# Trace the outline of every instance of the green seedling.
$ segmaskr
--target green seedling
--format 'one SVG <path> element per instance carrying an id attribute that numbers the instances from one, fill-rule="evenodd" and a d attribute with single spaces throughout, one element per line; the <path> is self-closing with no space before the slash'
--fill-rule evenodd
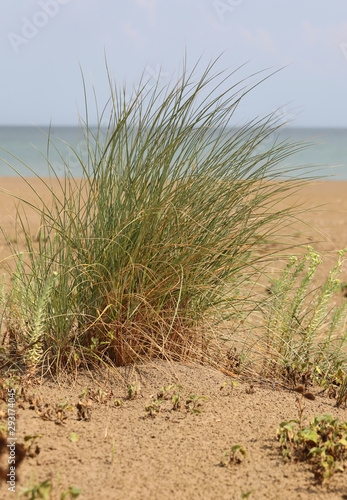
<path id="1" fill-rule="evenodd" d="M 170 399 L 172 397 L 172 393 L 178 388 L 182 388 L 182 386 L 180 385 L 170 385 L 166 387 L 164 386 L 158 394 L 157 397 L 157 399 L 166 400 Z"/>
<path id="2" fill-rule="evenodd" d="M 225 451 L 223 454 L 220 464 L 221 466 L 226 467 L 232 464 L 238 464 L 242 462 L 242 461 L 246 456 L 246 452 L 244 448 L 240 445 L 235 445 L 230 448 L 230 449 Z"/>
<path id="3" fill-rule="evenodd" d="M 31 478 L 31 485 L 27 488 L 23 488 L 19 495 L 20 496 L 24 496 L 29 498 L 29 500 L 37 500 L 35 499 L 50 500 L 51 498 L 52 486 L 50 478 L 39 484 L 33 484 L 33 478 Z"/>
<path id="4" fill-rule="evenodd" d="M 182 386 L 176 386 L 175 389 L 182 389 L 177 392 L 173 392 L 175 393 L 172 395 L 173 410 L 179 410 L 181 407 L 181 400 L 184 389 L 183 390 Z"/>
<path id="5" fill-rule="evenodd" d="M 347 386 L 346 381 L 347 379 L 346 368 L 342 368 L 342 363 L 336 363 L 335 367 L 329 370 L 329 373 L 324 374 L 321 382 L 319 385 L 323 388 L 322 393 L 326 392 L 328 397 L 336 399 L 336 406 L 340 407 L 344 402 L 346 406 L 346 394 Z"/>
<path id="6" fill-rule="evenodd" d="M 56 498 L 60 500 L 75 499 L 81 494 L 81 489 L 69 486 L 65 491 L 61 492 L 59 496 L 54 490 L 53 484 L 50 479 L 46 479 L 46 480 L 39 484 L 34 484 L 33 476 L 32 478 L 31 476 L 30 485 L 28 488 L 23 488 L 19 495 L 20 496 L 24 496 L 32 500 L 52 500 L 52 498 Z"/>
<path id="7" fill-rule="evenodd" d="M 67 401 L 63 401 L 57 404 L 55 408 L 56 416 L 55 422 L 58 424 L 64 424 L 67 418 L 68 418 L 65 412 L 68 411 L 72 412 L 73 408 L 70 404 L 68 400 Z"/>
<path id="8" fill-rule="evenodd" d="M 79 488 L 69 486 L 67 490 L 61 493 L 60 498 L 60 500 L 65 500 L 69 498 L 72 499 L 76 499 L 81 493 L 81 489 Z"/>
<path id="9" fill-rule="evenodd" d="M 61 400 L 56 406 L 56 408 L 64 412 L 65 410 L 70 411 L 72 411 L 73 408 L 72 407 L 68 400 L 65 401 Z"/>
<path id="10" fill-rule="evenodd" d="M 92 351 L 96 350 L 99 344 L 99 339 L 94 337 L 91 338 L 91 343 L 90 347 L 91 351 Z"/>
<path id="11" fill-rule="evenodd" d="M 123 402 L 122 404 L 122 400 L 118 399 L 114 399 L 114 401 L 113 402 L 115 407 L 119 407 L 122 406 Z"/>
<path id="12" fill-rule="evenodd" d="M 277 438 L 279 439 L 283 457 L 285 460 L 302 461 L 306 461 L 310 463 L 317 482 L 321 484 L 325 482 L 336 472 L 342 472 L 344 469 L 343 461 L 347 458 L 347 422 L 341 423 L 329 415 L 314 417 L 307 428 L 301 428 L 299 420 L 291 420 L 286 422 L 282 422 L 277 430 Z"/>
<path id="13" fill-rule="evenodd" d="M 101 349 L 99 348 L 104 348 L 108 346 L 109 344 L 110 343 L 106 341 L 104 342 L 100 342 L 100 339 L 96 338 L 97 337 L 92 337 L 91 339 L 90 350 L 93 352 L 100 352 Z"/>
<path id="14" fill-rule="evenodd" d="M 87 396 L 97 403 L 106 403 L 106 402 L 112 395 L 112 393 L 108 393 L 99 387 L 96 391 L 92 391 L 90 390 L 86 387 L 85 386 L 82 392 L 79 396 L 79 400 L 83 401 Z"/>
<path id="15" fill-rule="evenodd" d="M 145 416 L 155 417 L 155 416 L 159 415 L 161 411 L 161 407 L 163 402 L 164 401 L 159 399 L 154 401 L 153 401 L 148 405 L 145 406 L 146 413 Z"/>
<path id="16" fill-rule="evenodd" d="M 246 492 L 243 492 L 241 495 L 241 499 L 248 498 L 254 490 L 250 490 Z"/>
<path id="17" fill-rule="evenodd" d="M 226 382 L 222 383 L 220 387 L 220 391 L 223 391 L 223 395 L 226 396 L 232 393 L 234 388 L 238 386 L 238 382 L 237 382 L 232 379 L 230 379 L 230 383 Z M 226 389 L 229 388 L 229 391 Z"/>
<path id="18" fill-rule="evenodd" d="M 77 416 L 78 420 L 90 421 L 91 415 L 92 400 L 90 399 L 86 400 L 79 400 L 79 401 L 76 405 L 77 412 Z"/>
<path id="19" fill-rule="evenodd" d="M 193 394 L 189 396 L 187 401 L 186 402 L 186 408 L 190 410 L 194 413 L 196 414 L 200 414 L 201 412 L 198 408 L 200 405 L 201 407 L 201 401 L 204 400 L 208 401 L 208 398 L 204 396 L 198 396 L 194 394 Z"/>
<path id="20" fill-rule="evenodd" d="M 74 443 L 79 441 L 80 438 L 79 437 L 75 432 L 71 432 L 69 436 L 70 441 Z"/>
<path id="21" fill-rule="evenodd" d="M 157 400 L 159 400 L 166 401 L 171 399 L 173 404 L 173 409 L 176 410 L 180 408 L 181 406 L 181 397 L 184 391 L 183 386 L 180 384 L 173 384 L 166 387 L 164 386 L 161 390 L 157 395 Z"/>
<path id="22" fill-rule="evenodd" d="M 40 453 L 40 449 L 38 445 L 34 443 L 36 442 L 34 441 L 38 438 L 44 437 L 41 435 L 26 435 L 24 438 L 24 446 L 26 453 L 26 455 L 32 458 L 36 456 Z"/>
<path id="23" fill-rule="evenodd" d="M 80 400 L 84 399 L 87 395 L 89 391 L 90 390 L 86 387 L 84 387 L 82 393 L 78 396 Z"/>
<path id="24" fill-rule="evenodd" d="M 344 403 L 346 408 L 347 398 L 347 377 L 345 374 L 342 381 L 337 395 L 337 399 L 336 406 L 339 407 Z"/>
<path id="25" fill-rule="evenodd" d="M 135 399 L 138 395 L 140 390 L 140 386 L 135 382 L 129 384 L 127 389 L 128 395 L 128 399 Z"/>
<path id="26" fill-rule="evenodd" d="M 97 395 L 98 398 L 100 403 L 104 403 L 107 398 L 108 395 L 105 390 L 104 392 L 102 389 L 98 388 Z"/>
<path id="27" fill-rule="evenodd" d="M 92 392 L 90 395 L 91 398 L 98 403 L 105 403 L 110 396 L 108 393 L 100 388 L 98 388 L 96 392 Z"/>

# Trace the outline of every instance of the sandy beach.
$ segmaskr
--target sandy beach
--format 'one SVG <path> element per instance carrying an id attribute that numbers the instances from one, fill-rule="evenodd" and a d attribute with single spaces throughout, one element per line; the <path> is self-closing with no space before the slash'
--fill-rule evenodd
<path id="1" fill-rule="evenodd" d="M 346 499 L 347 472 L 336 474 L 331 482 L 323 486 L 314 485 L 312 472 L 306 464 L 284 464 L 276 437 L 276 430 L 282 421 L 297 418 L 296 394 L 278 387 L 260 383 L 251 388 L 248 382 L 242 381 L 234 387 L 223 373 L 209 368 L 163 362 L 148 366 L 122 368 L 116 373 L 104 370 L 100 373 L 82 373 L 74 381 L 62 379 L 59 385 L 45 378 L 40 386 L 30 378 L 20 381 L 26 391 L 17 403 L 17 442 L 23 442 L 25 436 L 43 435 L 35 439 L 39 449 L 26 458 L 18 469 L 16 492 L 29 485 L 33 473 L 35 485 L 50 478 L 58 495 L 70 486 L 82 488 L 81 499 L 193 499 L 197 498 L 225 500 L 247 498 L 274 500 L 311 499 Z M 300 242 L 304 240 L 325 256 L 320 271 L 320 278 L 324 278 L 335 263 L 338 250 L 347 247 L 347 183 L 336 181 L 322 181 L 306 186 L 288 202 L 302 205 L 302 222 L 297 221 L 293 234 Z M 208 397 L 208 401 L 202 400 L 201 413 L 197 415 L 184 409 L 177 411 L 168 410 L 155 417 L 145 417 L 145 407 L 161 389 L 170 384 L 182 384 L 185 398 L 192 394 Z M 34 201 L 34 196 L 25 180 L 12 177 L 0 178 L 0 223 L 11 237 L 16 238 L 13 223 L 16 210 L 16 199 L 8 193 Z M 315 415 L 330 413 L 342 420 L 346 420 L 346 408 L 335 408 L 335 400 L 320 395 L 315 387 L 316 400 L 305 402 L 305 415 L 309 418 Z M 220 461 L 224 451 L 237 443 L 247 451 L 242 463 L 221 468 Z M 89 388 L 90 419 L 78 419 L 78 400 L 85 387 Z M 54 408 L 59 401 L 68 402 L 65 421 L 41 417 L 48 408 Z M 39 230 L 40 217 L 32 210 L 26 210 L 32 234 Z M 39 181 L 30 179 L 30 183 L 47 202 L 50 196 Z M 127 399 L 127 385 L 135 382 L 140 390 L 134 399 Z M 8 257 L 8 247 L 2 234 L 0 240 L 0 261 Z M 1 499 L 15 498 L 3 482 L 0 487 Z M 347 264 L 340 279 L 347 282 Z"/>

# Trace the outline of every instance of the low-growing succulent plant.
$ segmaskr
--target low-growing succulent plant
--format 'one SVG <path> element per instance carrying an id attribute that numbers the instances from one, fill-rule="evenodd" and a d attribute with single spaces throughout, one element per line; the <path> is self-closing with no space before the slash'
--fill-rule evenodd
<path id="1" fill-rule="evenodd" d="M 326 481 L 336 472 L 343 471 L 345 467 L 343 463 L 347 456 L 347 422 L 341 423 L 329 414 L 327 415 L 321 415 L 313 418 L 307 427 L 302 428 L 299 420 L 293 420 L 282 422 L 277 430 L 277 438 L 279 439 L 283 457 L 286 460 L 290 460 L 302 462 L 306 461 L 310 463 L 317 482 L 322 483 Z"/>

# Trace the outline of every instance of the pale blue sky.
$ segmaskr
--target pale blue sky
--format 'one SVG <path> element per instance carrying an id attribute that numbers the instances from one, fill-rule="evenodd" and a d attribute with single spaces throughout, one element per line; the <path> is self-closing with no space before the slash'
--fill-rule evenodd
<path id="1" fill-rule="evenodd" d="M 149 77 L 162 67 L 164 84 L 176 73 L 187 47 L 188 65 L 192 66 L 201 54 L 205 62 L 225 52 L 216 69 L 233 68 L 249 60 L 245 74 L 269 67 L 290 65 L 255 91 L 242 110 L 246 119 L 282 107 L 283 115 L 290 118 L 299 113 L 292 124 L 298 126 L 347 127 L 347 0 L 6 0 L 2 0 L 2 13 L 0 21 L 1 50 L 0 57 L 0 124 L 44 125 L 52 119 L 53 125 L 77 124 L 76 106 L 83 110 L 83 92 L 79 66 L 80 62 L 87 81 L 94 83 L 100 104 L 104 103 L 108 95 L 104 58 L 105 48 L 111 72 L 119 82 L 126 81 L 137 83 L 144 69 Z"/>

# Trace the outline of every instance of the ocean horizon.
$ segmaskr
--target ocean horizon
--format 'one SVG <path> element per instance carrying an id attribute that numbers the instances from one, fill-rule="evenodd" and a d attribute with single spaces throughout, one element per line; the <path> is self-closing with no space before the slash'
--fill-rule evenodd
<path id="1" fill-rule="evenodd" d="M 83 169 L 73 153 L 71 147 L 83 155 L 84 144 L 80 128 L 76 126 L 55 126 L 50 128 L 46 126 L 39 127 L 33 126 L 0 126 L 0 176 L 36 176 L 44 177 L 49 175 L 48 156 L 51 165 L 58 176 L 64 176 L 65 169 L 64 164 L 68 163 L 70 171 L 75 177 L 82 177 Z M 347 180 L 347 128 L 304 128 L 286 126 L 282 128 L 280 135 L 281 139 L 291 138 L 294 142 L 301 141 L 310 142 L 311 146 L 287 158 L 281 167 L 284 171 L 294 167 L 307 167 L 302 170 L 305 176 L 311 174 L 326 180 Z M 269 137 L 262 147 L 269 147 L 274 137 Z M 49 132 L 52 143 L 47 151 L 47 137 Z"/>

